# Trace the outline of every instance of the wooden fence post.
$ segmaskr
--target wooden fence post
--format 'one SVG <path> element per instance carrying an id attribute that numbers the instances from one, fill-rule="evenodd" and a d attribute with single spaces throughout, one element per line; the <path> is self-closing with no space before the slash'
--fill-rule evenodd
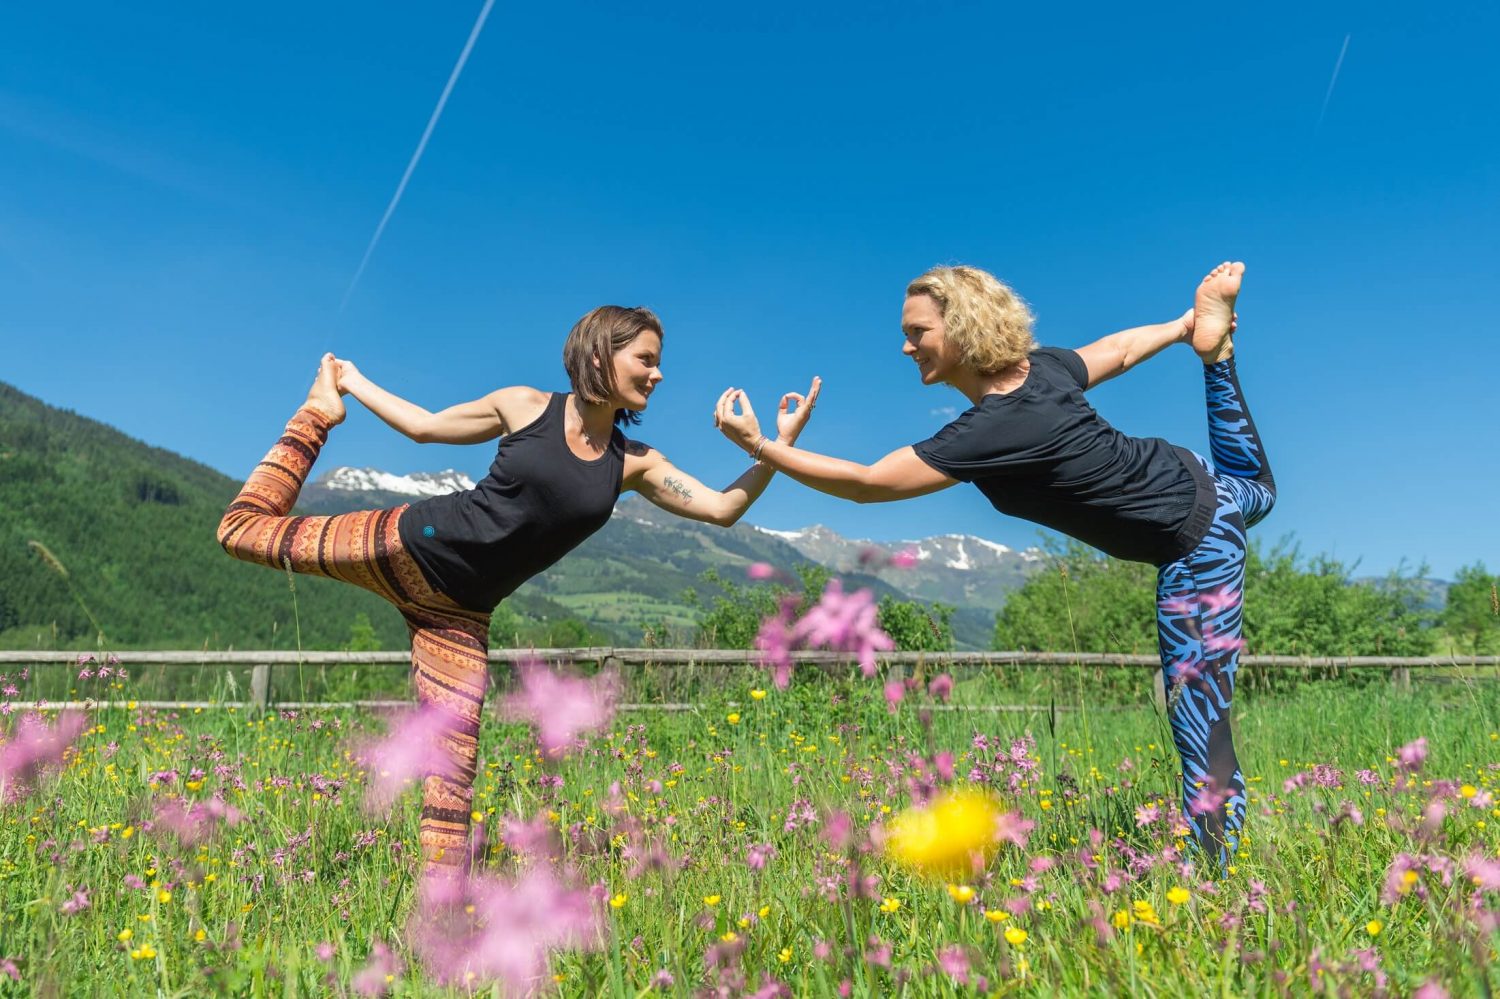
<path id="1" fill-rule="evenodd" d="M 1411 673 L 1409 667 L 1402 666 L 1392 669 L 1391 679 L 1393 684 L 1403 689 L 1410 689 L 1411 685 Z"/>
<path id="2" fill-rule="evenodd" d="M 270 694 L 271 666 L 263 663 L 253 666 L 251 673 L 250 691 L 252 709 L 258 712 L 266 710 L 269 704 Z"/>

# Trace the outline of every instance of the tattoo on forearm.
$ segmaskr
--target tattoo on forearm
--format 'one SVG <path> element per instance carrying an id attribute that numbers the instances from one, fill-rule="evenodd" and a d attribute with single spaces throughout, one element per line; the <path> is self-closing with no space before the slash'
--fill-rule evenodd
<path id="1" fill-rule="evenodd" d="M 667 475 L 663 480 L 664 487 L 681 497 L 685 504 L 691 503 L 692 498 L 692 494 L 691 490 L 687 488 L 681 480 Z"/>

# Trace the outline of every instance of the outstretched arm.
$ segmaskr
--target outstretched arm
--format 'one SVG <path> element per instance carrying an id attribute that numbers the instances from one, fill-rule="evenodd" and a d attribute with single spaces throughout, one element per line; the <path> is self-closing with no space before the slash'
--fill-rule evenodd
<path id="1" fill-rule="evenodd" d="M 679 469 L 657 451 L 647 445 L 632 441 L 626 447 L 633 464 L 623 488 L 636 491 L 657 506 L 679 516 L 725 527 L 732 526 L 764 491 L 774 474 L 774 469 L 759 461 L 722 491 L 713 490 Z M 814 378 L 808 394 L 788 393 L 780 400 L 777 424 L 780 440 L 795 443 L 811 414 L 820 390 L 820 379 Z M 716 408 L 716 416 L 736 390 L 730 388 L 722 395 Z"/>
<path id="2" fill-rule="evenodd" d="M 1109 335 L 1075 351 L 1085 363 L 1088 373 L 1086 389 L 1119 375 L 1174 343 L 1191 342 L 1195 321 L 1195 311 L 1190 309 L 1177 319 L 1166 323 L 1131 328 Z M 1231 322 L 1231 330 L 1237 323 L 1236 316 Z"/>
<path id="3" fill-rule="evenodd" d="M 354 397 L 394 429 L 420 443 L 470 444 L 491 440 L 506 432 L 510 426 L 505 417 L 506 413 L 535 402 L 533 398 L 543 396 L 537 390 L 523 387 L 499 389 L 477 400 L 456 405 L 435 413 L 391 393 L 368 379 L 349 360 L 339 360 L 339 389 Z"/>
<path id="4" fill-rule="evenodd" d="M 1076 351 L 1085 364 L 1088 374 L 1086 389 L 1119 375 L 1174 343 L 1185 342 L 1191 337 L 1193 311 L 1189 310 L 1183 316 L 1170 322 L 1127 329 L 1102 338 Z"/>
<path id="5" fill-rule="evenodd" d="M 869 466 L 796 448 L 791 442 L 769 440 L 762 435 L 748 397 L 742 392 L 730 391 L 721 401 L 717 417 L 721 429 L 729 439 L 775 470 L 784 472 L 802 484 L 828 494 L 862 503 L 894 501 L 928 494 L 950 487 L 958 482 L 928 465 L 909 446 L 893 452 Z M 733 411 L 736 401 L 742 405 L 743 413 Z"/>

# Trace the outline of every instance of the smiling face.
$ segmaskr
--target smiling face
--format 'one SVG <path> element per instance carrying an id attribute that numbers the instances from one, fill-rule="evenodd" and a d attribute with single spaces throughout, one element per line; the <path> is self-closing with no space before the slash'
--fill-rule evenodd
<path id="1" fill-rule="evenodd" d="M 924 386 L 948 382 L 957 367 L 957 360 L 945 334 L 944 319 L 938 303 L 929 295 L 919 294 L 906 297 L 902 312 L 902 329 L 906 339 L 901 350 L 916 363 Z"/>
<path id="2" fill-rule="evenodd" d="M 612 354 L 610 362 L 613 369 L 614 397 L 612 401 L 616 408 L 634 411 L 644 410 L 655 387 L 664 377 L 660 369 L 662 345 L 661 337 L 652 330 L 647 329 L 642 331 L 632 340 Z"/>

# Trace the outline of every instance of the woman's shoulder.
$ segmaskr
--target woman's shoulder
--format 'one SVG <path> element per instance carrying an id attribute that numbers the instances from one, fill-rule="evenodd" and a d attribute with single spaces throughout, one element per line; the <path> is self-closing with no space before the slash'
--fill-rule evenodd
<path id="1" fill-rule="evenodd" d="M 490 396 L 501 419 L 507 434 L 513 434 L 536 423 L 547 410 L 555 393 L 540 390 L 530 386 L 509 386 L 494 391 Z"/>

